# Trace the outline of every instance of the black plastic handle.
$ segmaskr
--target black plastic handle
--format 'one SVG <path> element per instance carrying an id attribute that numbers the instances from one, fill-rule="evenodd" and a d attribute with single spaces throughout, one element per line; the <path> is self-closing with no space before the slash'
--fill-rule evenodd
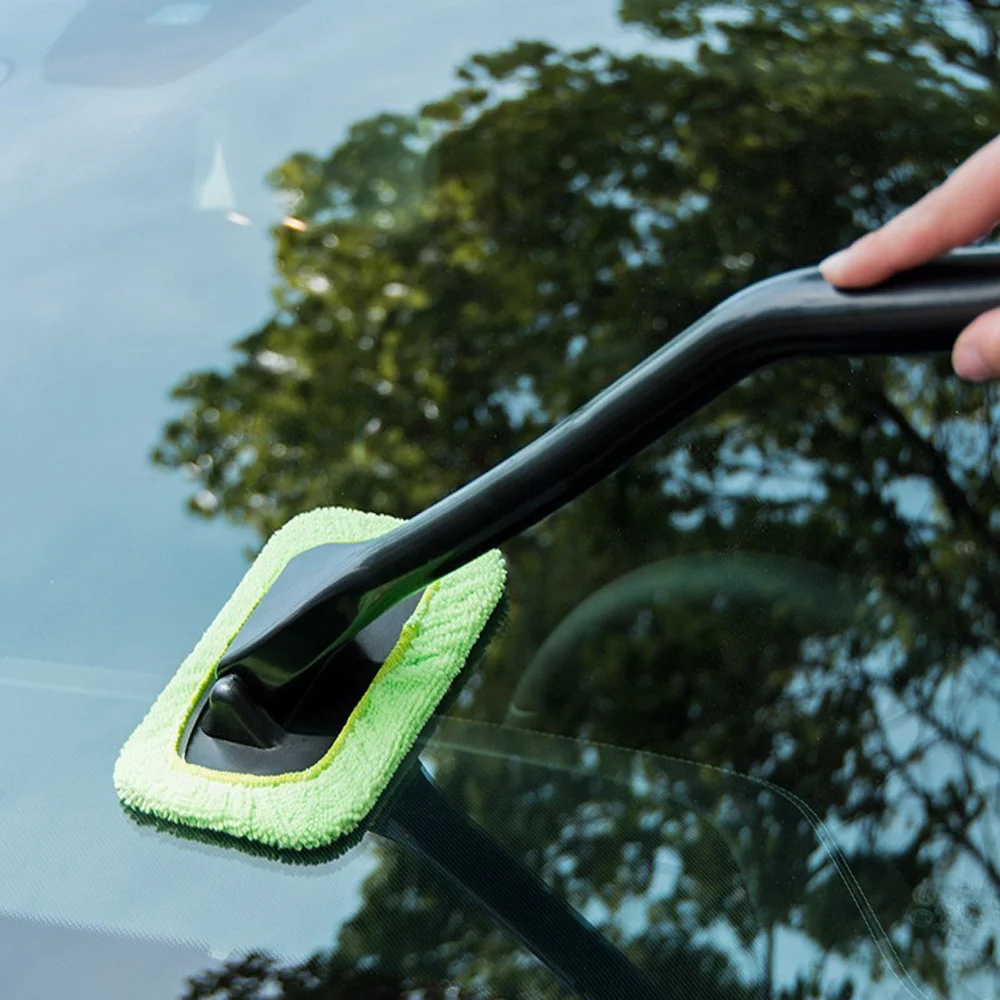
<path id="1" fill-rule="evenodd" d="M 392 532 L 355 548 L 349 555 L 317 551 L 294 573 L 295 587 L 274 587 L 237 637 L 219 668 L 224 673 L 252 656 L 252 672 L 269 671 L 272 678 L 305 670 L 400 600 L 545 518 L 620 467 L 652 442 L 751 373 L 779 360 L 811 356 L 902 355 L 949 351 L 963 328 L 977 315 L 1000 304 L 1000 250 L 961 250 L 866 291 L 842 292 L 828 285 L 814 266 L 762 281 L 731 297 L 533 443 Z"/>
<path id="2" fill-rule="evenodd" d="M 959 253 L 869 291 L 845 293 L 830 287 L 815 267 L 796 271 L 761 282 L 730 298 L 532 444 L 384 538 L 372 549 L 372 570 L 377 559 L 380 577 L 397 578 L 434 563 L 434 573 L 447 572 L 541 520 L 623 465 L 644 448 L 752 372 L 780 360 L 808 356 L 900 355 L 950 351 L 962 328 L 984 310 L 1000 305 L 1000 251 Z"/>

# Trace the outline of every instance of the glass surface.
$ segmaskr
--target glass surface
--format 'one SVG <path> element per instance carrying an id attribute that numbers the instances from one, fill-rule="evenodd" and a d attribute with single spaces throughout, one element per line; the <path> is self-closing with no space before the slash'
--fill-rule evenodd
<path id="1" fill-rule="evenodd" d="M 996 391 L 959 383 L 944 359 L 796 362 L 754 376 L 569 507 L 508 545 L 510 619 L 481 664 L 469 671 L 421 757 L 463 856 L 402 818 L 407 797 L 424 793 L 414 770 L 357 842 L 321 865 L 290 865 L 139 826 L 119 808 L 110 777 L 118 749 L 244 573 L 248 555 L 293 514 L 330 503 L 410 516 L 527 443 L 729 294 L 757 279 L 815 261 L 911 202 L 1000 129 L 1000 12 L 971 1 L 705 3 L 701 0 L 444 1 L 356 3 L 6 2 L 0 39 L 0 505 L 0 976 L 5 996 L 103 998 L 561 998 L 582 976 L 596 998 L 626 995 L 620 961 L 662 997 L 985 1000 L 1000 994 L 1000 704 L 995 598 L 1000 586 Z M 524 903 L 561 913 L 535 941 L 528 913 L 496 909 L 504 886 L 527 886 Z M 603 937 L 573 969 L 559 962 L 596 928 Z"/>

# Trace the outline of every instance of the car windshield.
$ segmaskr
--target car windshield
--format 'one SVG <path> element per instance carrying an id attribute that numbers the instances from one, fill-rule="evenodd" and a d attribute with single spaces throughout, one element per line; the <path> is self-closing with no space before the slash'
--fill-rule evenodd
<path id="1" fill-rule="evenodd" d="M 945 357 L 797 360 L 752 375 L 558 513 L 508 542 L 507 622 L 446 702 L 404 790 L 337 855 L 308 866 L 175 837 L 122 811 L 111 778 L 119 749 L 235 587 L 264 540 L 296 513 L 333 505 L 410 517 L 527 444 L 744 285 L 817 261 L 909 205 L 1000 129 L 1000 8 L 983 0 L 550 0 L 372 0 L 366 4 L 301 0 L 6 0 L 0 31 L 0 448 L 5 476 L 0 523 L 0 978 L 5 996 L 201 1000 L 633 997 L 987 1000 L 1000 994 L 1000 746 L 998 417 L 993 389 L 959 382 Z"/>

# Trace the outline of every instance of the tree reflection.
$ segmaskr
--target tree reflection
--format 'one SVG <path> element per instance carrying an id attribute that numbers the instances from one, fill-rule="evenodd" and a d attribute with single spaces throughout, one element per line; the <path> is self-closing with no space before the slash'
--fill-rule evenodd
<path id="1" fill-rule="evenodd" d="M 372 970 L 356 969 L 323 955 L 293 968 L 283 967 L 270 956 L 253 952 L 241 959 L 225 963 L 220 969 L 202 974 L 192 980 L 183 1000 L 205 1000 L 216 997 L 225 997 L 234 1000 L 271 1000 L 275 997 L 299 1000 L 327 997 L 333 1000 L 405 1000 L 417 993 L 426 1000 L 477 1000 L 481 995 L 442 986 L 438 984 L 405 983 L 399 977 Z"/>
<path id="2" fill-rule="evenodd" d="M 997 10 L 973 0 L 864 3 L 764 0 L 721 22 L 705 0 L 622 0 L 622 16 L 655 38 L 703 37 L 693 61 L 592 50 L 566 54 L 536 42 L 473 58 L 459 69 L 457 89 L 416 116 L 382 115 L 358 124 L 330 156 L 293 155 L 272 173 L 307 228 L 276 230 L 277 311 L 239 344 L 230 370 L 194 374 L 175 390 L 184 414 L 166 428 L 155 459 L 190 471 L 199 484 L 193 509 L 254 526 L 263 538 L 296 512 L 332 502 L 401 514 L 415 512 L 525 444 L 726 295 L 753 280 L 818 259 L 909 203 L 1000 128 Z M 994 992 L 1000 887 L 998 820 L 1000 697 L 995 596 L 999 589 L 995 405 L 989 392 L 958 384 L 942 361 L 794 364 L 759 374 L 555 518 L 510 544 L 512 611 L 508 630 L 454 709 L 468 718 L 503 721 L 526 668 L 559 621 L 595 591 L 638 567 L 692 553 L 758 552 L 794 558 L 851 580 L 859 595 L 838 624 L 777 599 L 753 576 L 718 575 L 700 595 L 634 604 L 577 648 L 570 682 L 547 694 L 536 726 L 717 766 L 794 791 L 832 830 L 914 988 L 945 996 Z M 506 844 L 579 906 L 599 909 L 609 934 L 620 933 L 625 897 L 643 899 L 646 930 L 628 946 L 647 968 L 688 960 L 725 995 L 850 997 L 900 988 L 828 853 L 810 854 L 816 834 L 800 810 L 775 815 L 770 792 L 736 802 L 723 788 L 688 807 L 700 817 L 691 840 L 654 822 L 675 794 L 668 781 L 633 796 L 591 785 L 539 805 L 536 773 L 496 760 L 487 791 L 454 778 L 450 791 L 480 818 L 492 800 L 507 802 Z M 525 971 L 510 943 L 440 892 L 431 876 L 390 851 L 329 963 L 400 970 L 404 984 L 453 981 L 505 995 L 546 995 L 552 984 Z M 709 830 L 728 830 L 752 868 L 732 869 L 742 891 L 697 874 Z M 684 875 L 668 893 L 655 888 L 655 857 L 667 845 L 676 849 Z M 285 996 L 351 996 L 349 984 L 329 979 Z M 737 975 L 732 940 L 753 951 L 757 978 Z M 801 945 L 798 961 L 774 957 L 780 936 Z M 214 987 L 218 996 L 258 996 L 233 984 Z M 570 879 L 557 859 L 576 858 Z"/>

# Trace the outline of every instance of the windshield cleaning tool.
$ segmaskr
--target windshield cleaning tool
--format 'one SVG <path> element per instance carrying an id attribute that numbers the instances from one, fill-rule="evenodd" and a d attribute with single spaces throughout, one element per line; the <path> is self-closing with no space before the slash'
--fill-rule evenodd
<path id="1" fill-rule="evenodd" d="M 957 252 L 868 290 L 844 292 L 828 286 L 815 267 L 798 270 L 756 284 L 727 300 L 532 444 L 406 523 L 359 512 L 324 508 L 295 518 L 271 538 L 238 588 L 121 752 L 115 774 L 116 788 L 126 807 L 161 819 L 284 849 L 307 849 L 334 842 L 354 830 L 374 805 L 457 675 L 503 594 L 505 567 L 495 547 L 559 509 L 735 383 L 762 366 L 796 356 L 899 355 L 949 351 L 962 328 L 983 311 L 1000 305 L 1000 252 L 990 249 Z"/>

